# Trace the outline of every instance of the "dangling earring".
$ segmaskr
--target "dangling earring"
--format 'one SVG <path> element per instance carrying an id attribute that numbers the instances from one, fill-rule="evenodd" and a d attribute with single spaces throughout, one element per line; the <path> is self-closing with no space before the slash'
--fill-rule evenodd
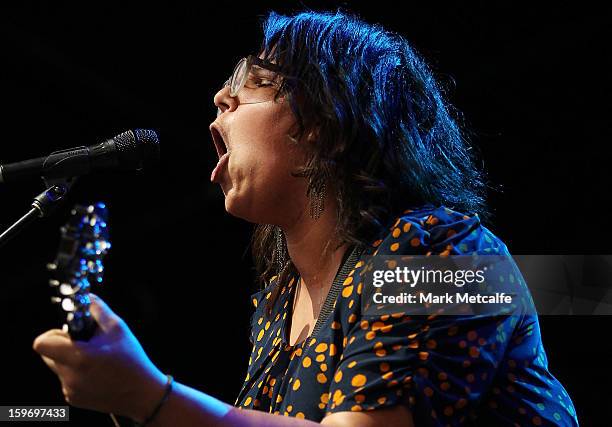
<path id="1" fill-rule="evenodd" d="M 321 184 L 312 188 L 310 196 L 310 214 L 311 218 L 317 220 L 321 215 L 325 207 L 324 202 L 326 194 L 326 183 L 324 179 Z"/>
<path id="2" fill-rule="evenodd" d="M 284 270 L 287 260 L 287 251 L 285 239 L 282 231 L 280 227 L 276 226 L 275 228 L 276 250 L 276 259 L 277 263 L 278 275 Z"/>

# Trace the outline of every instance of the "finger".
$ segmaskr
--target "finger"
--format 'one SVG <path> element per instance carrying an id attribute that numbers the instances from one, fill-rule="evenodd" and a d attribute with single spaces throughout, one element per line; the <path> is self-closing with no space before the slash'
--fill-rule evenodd
<path id="1" fill-rule="evenodd" d="M 103 332 L 108 332 L 112 328 L 116 326 L 121 320 L 110 308 L 101 298 L 94 294 L 90 294 L 91 300 L 91 304 L 90 311 L 93 317 L 101 328 Z"/>
<path id="2" fill-rule="evenodd" d="M 41 335 L 35 339 L 33 347 L 36 352 L 57 362 L 65 364 L 71 364 L 75 363 L 78 357 L 78 351 L 69 336 L 61 331 L 51 330 Z"/>
<path id="3" fill-rule="evenodd" d="M 70 337 L 67 333 L 60 329 L 52 329 L 45 332 L 34 339 L 32 346 L 33 349 L 38 352 L 38 349 L 41 343 L 49 337 L 52 336 L 63 336 Z"/>

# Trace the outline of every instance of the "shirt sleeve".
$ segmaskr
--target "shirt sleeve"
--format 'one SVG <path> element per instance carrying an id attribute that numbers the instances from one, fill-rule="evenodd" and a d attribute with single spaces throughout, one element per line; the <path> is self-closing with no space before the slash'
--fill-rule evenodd
<path id="1" fill-rule="evenodd" d="M 331 386 L 328 412 L 372 410 L 401 403 L 407 405 L 412 410 L 418 401 L 420 414 L 427 413 L 445 425 L 442 418 L 447 418 L 448 422 L 467 416 L 471 408 L 487 388 L 494 375 L 497 365 L 505 349 L 505 336 L 511 327 L 509 317 L 473 316 L 424 316 L 412 317 L 399 313 L 395 315 L 386 315 L 359 322 L 350 332 L 342 360 L 337 369 Z"/>
<path id="2" fill-rule="evenodd" d="M 327 412 L 350 411 L 366 411 L 403 403 L 412 410 L 418 402 L 420 413 L 426 412 L 432 417 L 455 419 L 466 415 L 490 382 L 496 369 L 496 364 L 503 356 L 504 346 L 503 333 L 511 333 L 511 325 L 507 318 L 478 315 L 467 316 L 427 315 L 412 316 L 406 313 L 386 314 L 365 317 L 355 313 L 361 320 L 352 325 L 347 334 L 341 361 L 337 368 L 331 386 Z M 485 248 L 494 247 L 496 252 L 501 249 L 497 243 L 503 244 L 499 240 L 490 238 L 476 216 L 460 215 L 447 209 L 442 208 L 428 214 L 409 211 L 391 227 L 389 235 L 374 244 L 379 255 L 432 254 L 458 254 L 480 252 Z"/>

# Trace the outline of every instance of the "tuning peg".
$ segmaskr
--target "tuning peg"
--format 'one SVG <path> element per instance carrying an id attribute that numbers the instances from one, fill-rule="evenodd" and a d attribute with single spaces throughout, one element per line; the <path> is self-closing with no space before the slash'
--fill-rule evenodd
<path id="1" fill-rule="evenodd" d="M 62 302 L 62 298 L 58 297 L 53 296 L 55 297 L 51 297 L 51 302 L 54 304 L 60 304 Z"/>
<path id="2" fill-rule="evenodd" d="M 53 263 L 47 263 L 46 267 L 48 271 L 53 271 L 57 269 L 57 264 Z"/>
<path id="3" fill-rule="evenodd" d="M 49 281 L 49 285 L 53 287 L 56 287 L 60 285 L 60 282 L 58 280 L 52 279 L 50 280 Z"/>
<path id="4" fill-rule="evenodd" d="M 59 289 L 60 294 L 64 296 L 69 296 L 74 294 L 76 292 L 75 291 L 70 284 L 62 283 Z"/>

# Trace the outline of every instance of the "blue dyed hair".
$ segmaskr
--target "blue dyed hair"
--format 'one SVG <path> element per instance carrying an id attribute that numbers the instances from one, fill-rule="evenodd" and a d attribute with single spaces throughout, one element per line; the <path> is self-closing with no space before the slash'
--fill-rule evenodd
<path id="1" fill-rule="evenodd" d="M 354 15 L 339 10 L 334 12 L 304 11 L 288 17 L 271 11 L 263 20 L 263 38 L 260 51 L 264 58 L 278 64 L 283 80 L 276 96 L 287 96 L 297 120 L 297 129 L 294 138 L 298 141 L 305 135 L 314 133 L 315 137 L 309 164 L 296 174 L 309 179 L 309 192 L 320 188 L 323 182 L 333 183 L 339 203 L 338 232 L 343 241 L 366 243 L 407 207 L 428 203 L 446 206 L 462 212 L 487 216 L 485 197 L 486 186 L 484 173 L 476 167 L 473 150 L 458 123 L 459 115 L 445 100 L 441 88 L 429 67 L 405 38 L 378 25 L 368 24 Z M 274 254 L 267 249 L 272 247 L 273 226 L 261 226 L 254 236 L 254 250 L 261 263 L 259 272 L 265 272 L 273 262 Z"/>

